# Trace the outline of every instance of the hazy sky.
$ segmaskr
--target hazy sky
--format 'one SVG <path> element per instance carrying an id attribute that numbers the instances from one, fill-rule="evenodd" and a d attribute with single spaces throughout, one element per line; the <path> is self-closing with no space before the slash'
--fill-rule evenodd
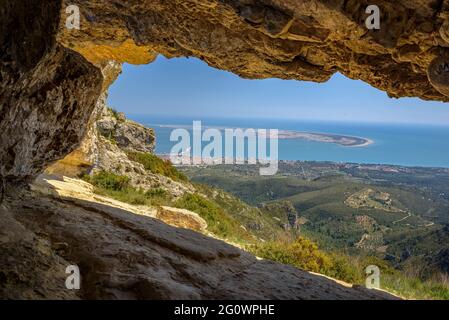
<path id="1" fill-rule="evenodd" d="M 159 116 L 195 117 L 198 121 L 204 118 L 278 118 L 312 120 L 414 123 L 449 124 L 449 104 L 430 102 L 409 98 L 391 99 L 384 93 L 360 81 L 353 81 L 337 73 L 328 83 L 321 84 L 273 79 L 263 80 L 246 80 L 230 73 L 212 68 L 200 60 L 192 58 L 173 59 L 169 60 L 161 56 L 154 63 L 143 66 L 124 65 L 123 73 L 110 89 L 109 104 L 118 110 L 131 114 L 145 114 Z"/>

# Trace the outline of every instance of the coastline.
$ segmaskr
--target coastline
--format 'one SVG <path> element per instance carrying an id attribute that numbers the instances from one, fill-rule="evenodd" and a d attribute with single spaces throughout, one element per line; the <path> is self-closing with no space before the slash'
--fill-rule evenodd
<path id="1" fill-rule="evenodd" d="M 365 147 L 370 145 L 374 143 L 374 140 L 362 137 L 353 136 L 336 134 L 329 133 L 309 132 L 294 131 L 281 130 L 279 133 L 279 139 L 302 139 L 312 141 L 327 143 L 332 143 L 340 145 L 346 147 Z"/>
<path id="2" fill-rule="evenodd" d="M 329 133 L 285 130 L 280 129 L 282 130 L 278 130 L 278 139 L 284 140 L 285 139 L 299 139 L 318 142 L 327 143 L 331 143 L 339 145 L 345 147 L 358 147 L 356 148 L 365 147 L 374 144 L 374 140 L 362 137 Z M 193 129 L 191 125 L 184 125 L 156 124 L 151 126 L 157 126 L 161 128 L 171 128 L 176 129 L 181 128 L 189 130 Z M 202 126 L 206 129 L 212 128 L 220 130 L 231 129 L 238 129 L 245 130 L 249 128 L 235 128 L 215 126 Z M 268 130 L 268 135 L 270 134 Z"/>
<path id="3" fill-rule="evenodd" d="M 370 139 L 364 138 L 362 138 L 366 140 L 366 142 L 362 144 L 358 145 L 348 146 L 345 147 L 357 148 L 361 147 L 365 147 L 371 145 L 375 143 L 375 141 Z"/>

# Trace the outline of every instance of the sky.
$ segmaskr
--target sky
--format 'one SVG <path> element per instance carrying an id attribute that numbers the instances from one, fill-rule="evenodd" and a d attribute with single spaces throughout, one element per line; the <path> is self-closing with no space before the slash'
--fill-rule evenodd
<path id="1" fill-rule="evenodd" d="M 154 62 L 147 65 L 135 66 L 127 64 L 123 66 L 123 73 L 111 87 L 108 102 L 110 106 L 129 115 L 149 115 L 167 117 L 174 116 L 200 119 L 213 118 L 234 118 L 308 120 L 328 121 L 394 123 L 449 125 L 449 104 L 445 103 L 424 101 L 416 98 L 391 99 L 385 93 L 362 82 L 349 79 L 340 74 L 334 75 L 331 80 L 323 84 L 291 80 L 268 79 L 264 80 L 251 80 L 243 79 L 229 72 L 215 69 L 195 58 L 185 58 L 167 59 L 161 56 Z"/>

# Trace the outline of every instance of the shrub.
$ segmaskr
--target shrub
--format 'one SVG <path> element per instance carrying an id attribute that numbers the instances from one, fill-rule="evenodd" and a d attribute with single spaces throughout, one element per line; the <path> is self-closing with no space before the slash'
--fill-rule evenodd
<path id="1" fill-rule="evenodd" d="M 106 171 L 102 170 L 91 177 L 90 181 L 94 186 L 110 190 L 118 191 L 122 191 L 129 188 L 129 181 L 130 181 L 129 177 L 121 175 L 117 175 L 113 173 Z"/>
<path id="2" fill-rule="evenodd" d="M 128 188 L 119 191 L 115 190 L 107 189 L 96 187 L 94 191 L 95 193 L 103 196 L 112 198 L 116 200 L 134 205 L 150 205 L 150 204 L 147 198 L 143 193 L 138 190 L 132 188 Z"/>
<path id="3" fill-rule="evenodd" d="M 197 194 L 186 194 L 175 203 L 175 207 L 189 210 L 197 213 L 208 223 L 208 230 L 216 235 L 226 239 L 230 239 L 238 242 L 247 241 L 253 238 L 241 226 L 237 220 L 233 218 L 223 209 L 217 204 Z"/>
<path id="4" fill-rule="evenodd" d="M 144 194 L 149 204 L 157 206 L 170 205 L 172 201 L 172 196 L 165 190 L 161 188 L 154 188 L 156 189 L 151 189 L 147 190 Z"/>
<path id="5" fill-rule="evenodd" d="M 260 244 L 250 247 L 250 250 L 256 255 L 262 258 L 290 265 L 307 271 L 318 272 L 322 273 L 331 268 L 332 260 L 329 256 L 319 250 L 316 244 L 309 240 L 301 237 L 300 237 L 291 243 L 275 241 Z"/>
<path id="6" fill-rule="evenodd" d="M 170 178 L 174 180 L 181 181 L 188 181 L 187 177 L 176 169 L 169 160 L 165 160 L 161 159 L 155 155 L 147 153 L 135 152 L 128 152 L 128 158 L 133 161 L 137 162 L 143 165 L 146 170 L 150 171 L 155 174 L 159 174 Z"/>
<path id="7" fill-rule="evenodd" d="M 119 113 L 115 108 L 109 107 L 108 108 L 114 118 L 118 120 L 119 117 L 118 116 Z"/>
<path id="8" fill-rule="evenodd" d="M 145 195 L 149 197 L 163 197 L 167 196 L 167 191 L 161 188 L 156 188 L 154 189 L 150 189 L 145 192 Z"/>
<path id="9" fill-rule="evenodd" d="M 362 284 L 363 286 L 366 277 L 365 272 L 365 268 L 371 263 L 362 263 L 359 258 L 340 253 L 334 253 L 329 253 L 331 257 L 332 261 L 331 265 L 328 269 L 324 271 L 324 274 L 330 277 L 354 284 Z"/>

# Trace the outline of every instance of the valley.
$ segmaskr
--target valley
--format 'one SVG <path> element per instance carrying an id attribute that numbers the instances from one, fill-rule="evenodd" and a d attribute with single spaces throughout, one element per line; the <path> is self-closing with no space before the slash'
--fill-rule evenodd
<path id="1" fill-rule="evenodd" d="M 383 165 L 364 165 L 344 163 L 280 161 L 278 175 L 271 177 L 262 177 L 257 175 L 257 168 L 249 166 L 225 166 L 185 167 L 179 168 L 194 182 L 222 189 L 241 199 L 245 202 L 260 209 L 263 214 L 285 230 L 294 230 L 295 234 L 312 239 L 322 248 L 330 252 L 343 252 L 352 256 L 374 256 L 407 273 L 419 273 L 422 278 L 430 278 L 438 274 L 448 273 L 449 261 L 446 254 L 449 248 L 449 201 L 448 196 L 449 170 L 442 168 L 418 168 Z M 260 228 L 254 232 L 262 233 Z"/>

